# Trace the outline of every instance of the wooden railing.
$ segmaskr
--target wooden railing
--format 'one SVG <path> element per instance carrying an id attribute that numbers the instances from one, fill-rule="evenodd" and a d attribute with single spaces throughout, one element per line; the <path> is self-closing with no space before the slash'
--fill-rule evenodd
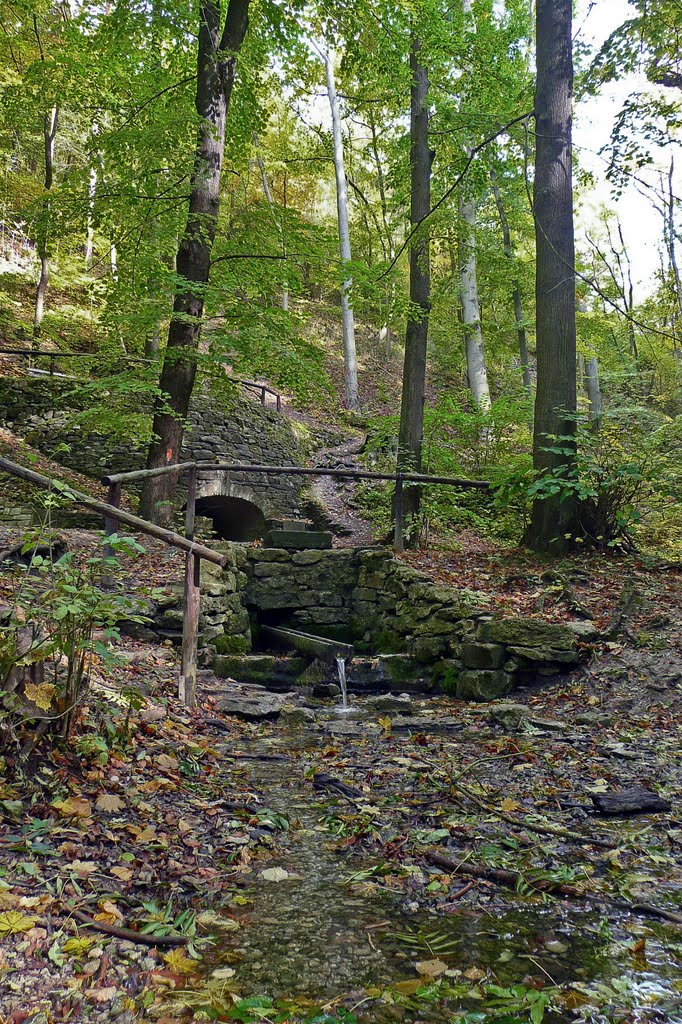
<path id="1" fill-rule="evenodd" d="M 187 510 L 184 536 L 161 527 L 120 508 L 120 486 L 116 495 L 115 503 L 101 501 L 74 489 L 64 483 L 44 476 L 0 456 L 0 470 L 24 480 L 41 488 L 60 493 L 76 503 L 104 516 L 107 535 L 111 536 L 115 531 L 117 523 L 122 523 L 141 533 L 149 535 L 186 552 L 183 604 L 183 631 L 181 665 L 179 684 L 179 697 L 189 706 L 193 706 L 196 699 L 196 685 L 198 630 L 200 603 L 200 563 L 202 559 L 223 567 L 228 563 L 228 556 L 193 541 L 196 488 L 196 471 L 190 471 Z M 148 475 L 160 475 L 153 471 L 146 471 Z"/>
<path id="2" fill-rule="evenodd" d="M 396 485 L 394 496 L 394 546 L 399 552 L 404 549 L 404 484 L 449 486 L 461 489 L 490 489 L 490 481 L 483 481 L 452 477 L 405 473 L 384 473 L 366 470 L 336 469 L 317 467 L 273 466 L 254 464 L 215 463 L 203 462 L 185 462 L 156 469 L 131 471 L 103 476 L 102 483 L 109 487 L 109 501 L 114 505 L 120 502 L 123 484 L 151 477 L 188 471 L 193 482 L 192 511 L 192 523 L 194 522 L 196 494 L 196 480 L 198 472 L 259 473 L 269 475 L 287 475 L 320 476 L 361 480 L 394 481 Z M 187 510 L 190 506 L 190 487 L 188 483 Z"/>
<path id="3" fill-rule="evenodd" d="M 73 352 L 67 352 L 47 350 L 39 350 L 31 348 L 0 348 L 0 357 L 4 355 L 16 356 L 27 360 L 41 358 L 48 359 L 50 364 L 47 372 L 50 377 L 59 376 L 56 372 L 56 361 L 60 359 L 85 358 L 104 360 L 121 359 L 121 354 Z M 281 412 L 282 403 L 280 394 L 274 389 L 263 383 L 236 377 L 229 374 L 228 378 L 248 390 L 258 393 L 261 405 L 266 408 L 266 395 L 272 395 L 277 412 Z M 124 353 L 122 358 L 127 362 L 150 364 L 154 361 L 141 357 L 130 356 Z"/>

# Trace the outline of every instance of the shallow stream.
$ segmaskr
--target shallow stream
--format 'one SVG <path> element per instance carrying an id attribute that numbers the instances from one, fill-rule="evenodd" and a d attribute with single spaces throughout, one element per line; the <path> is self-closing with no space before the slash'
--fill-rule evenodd
<path id="1" fill-rule="evenodd" d="M 676 931 L 630 918 L 607 922 L 597 912 L 553 901 L 544 906 L 520 903 L 520 909 L 500 915 L 454 903 L 449 913 L 435 914 L 412 909 L 404 892 L 362 885 L 362 872 L 374 864 L 334 848 L 333 836 L 321 825 L 323 796 L 313 795 L 310 785 L 289 761 L 249 761 L 242 778 L 252 788 L 266 794 L 269 808 L 288 817 L 291 828 L 271 862 L 257 865 L 238 932 L 232 933 L 216 948 L 214 963 L 231 963 L 240 995 L 311 1000 L 318 1005 L 333 1004 L 352 1008 L 359 1022 L 449 1022 L 467 1011 L 483 1014 L 473 1019 L 521 1024 L 529 1020 L 528 1008 L 511 1014 L 482 1005 L 478 982 L 483 978 L 501 987 L 523 984 L 524 978 L 544 978 L 547 985 L 607 986 L 595 1000 L 601 1011 L 587 1006 L 548 1012 L 545 1021 L 660 1022 L 682 1024 L 682 934 L 675 949 Z M 441 978 L 440 993 L 376 1001 L 376 995 L 419 978 L 414 964 L 438 959 L 449 967 Z M 308 752 L 321 742 L 318 736 L 297 734 L 258 741 L 253 751 L 270 754 L 298 745 Z M 274 864 L 290 873 L 287 879 L 268 882 L 259 871 Z M 646 958 L 636 956 L 630 948 L 639 936 L 646 936 Z M 443 1000 L 443 986 L 451 987 Z"/>

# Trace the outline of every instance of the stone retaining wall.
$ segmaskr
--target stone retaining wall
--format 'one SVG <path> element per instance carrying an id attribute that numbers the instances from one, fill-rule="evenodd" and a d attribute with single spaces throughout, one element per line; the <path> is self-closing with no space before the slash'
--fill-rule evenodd
<path id="1" fill-rule="evenodd" d="M 39 378 L 1 378 L 0 383 L 0 421 L 25 437 L 30 444 L 62 465 L 95 478 L 131 469 L 144 468 L 147 447 L 142 444 L 121 443 L 104 434 L 80 426 L 74 422 L 74 414 L 83 409 L 84 397 L 79 395 L 77 382 Z M 276 411 L 264 407 L 235 387 L 234 396 L 218 399 L 207 392 L 195 394 L 192 401 L 183 446 L 183 457 L 188 460 L 270 465 L 300 466 L 305 464 L 307 441 L 304 428 Z M 259 507 L 266 518 L 315 514 L 315 505 L 307 491 L 306 478 L 293 475 L 241 474 L 202 475 L 198 488 L 198 497 L 220 495 L 246 499 Z"/>

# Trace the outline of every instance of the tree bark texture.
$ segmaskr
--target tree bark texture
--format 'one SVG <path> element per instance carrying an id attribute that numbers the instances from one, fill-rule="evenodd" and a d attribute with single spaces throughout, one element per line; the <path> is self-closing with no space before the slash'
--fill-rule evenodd
<path id="1" fill-rule="evenodd" d="M 420 61 L 421 42 L 413 36 L 410 57 L 411 81 L 410 110 L 410 157 L 411 191 L 410 222 L 412 231 L 416 231 L 409 246 L 409 280 L 411 311 L 406 331 L 397 467 L 399 472 L 421 472 L 422 456 L 427 344 L 430 307 L 430 242 L 428 228 L 420 228 L 430 212 L 431 167 L 434 153 L 429 149 L 428 130 L 429 126 L 428 99 L 429 82 L 427 70 Z M 420 491 L 418 487 L 405 487 L 403 509 L 406 518 L 413 517 L 420 511 Z"/>
<path id="2" fill-rule="evenodd" d="M 465 348 L 469 386 L 476 408 L 486 412 L 490 407 L 490 394 L 485 361 L 477 280 L 476 234 L 477 226 L 476 204 L 473 196 L 460 194 L 459 209 L 461 223 L 460 254 L 460 294 L 464 332 Z"/>
<path id="3" fill-rule="evenodd" d="M 343 334 L 345 392 L 346 406 L 353 411 L 359 411 L 359 404 L 354 316 L 351 300 L 352 278 L 346 269 L 351 260 L 351 252 L 349 226 L 347 181 L 345 172 L 340 111 L 334 76 L 333 62 L 334 58 L 333 51 L 328 51 L 325 57 L 326 82 L 332 122 L 334 166 L 335 170 L 339 244 L 342 273 L 341 301 Z"/>
<path id="4" fill-rule="evenodd" d="M 532 395 L 532 382 L 529 362 L 526 330 L 523 323 L 523 303 L 521 290 L 518 282 L 515 278 L 512 282 L 512 295 L 521 369 L 523 377 L 523 386 L 528 395 Z M 491 169 L 491 180 L 503 237 L 503 250 L 506 258 L 513 262 L 514 256 L 509 223 L 495 171 Z"/>
<path id="5" fill-rule="evenodd" d="M 176 258 L 176 272 L 185 284 L 176 293 L 160 380 L 160 389 L 166 397 L 156 403 L 153 422 L 153 435 L 148 454 L 147 468 L 176 464 L 181 454 L 184 422 L 189 407 L 196 371 L 196 355 L 200 339 L 205 287 L 209 280 L 212 249 L 216 233 L 219 204 L 219 189 L 225 142 L 226 120 L 234 83 L 236 59 L 247 31 L 249 0 L 229 0 L 224 30 L 220 35 L 220 0 L 205 0 L 201 3 L 198 48 L 196 109 L 200 119 L 190 190 L 188 217 Z M 145 481 L 140 506 L 142 515 L 154 521 L 169 521 L 177 482 L 175 473 Z"/>
<path id="6" fill-rule="evenodd" d="M 48 251 L 50 208 L 50 191 L 52 187 L 54 174 L 54 151 L 58 120 L 58 108 L 56 104 L 44 118 L 43 129 L 45 170 L 44 179 L 45 194 L 42 203 L 42 210 L 38 225 L 36 241 L 37 252 L 40 262 L 40 273 L 35 298 L 33 328 L 33 337 L 37 340 L 40 336 L 49 279 L 49 255 Z"/>
<path id="7" fill-rule="evenodd" d="M 575 256 L 574 243 L 572 164 L 572 103 L 573 81 L 572 39 L 572 0 L 538 0 L 536 9 L 537 71 L 535 106 L 536 130 L 536 155 L 534 189 L 534 209 L 536 244 L 536 321 L 537 377 L 534 426 L 534 467 L 539 473 L 558 472 L 568 474 L 575 462 L 575 454 L 559 454 L 546 451 L 548 447 L 573 448 L 571 442 L 552 445 L 554 435 L 571 438 L 575 435 L 576 391 Z M 559 494 L 535 499 L 526 539 L 532 549 L 560 554 L 569 548 L 576 530 L 577 504 L 573 498 Z"/>

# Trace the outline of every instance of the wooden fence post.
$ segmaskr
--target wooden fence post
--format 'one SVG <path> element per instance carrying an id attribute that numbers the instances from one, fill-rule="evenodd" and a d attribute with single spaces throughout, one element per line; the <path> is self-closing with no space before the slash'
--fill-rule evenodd
<path id="1" fill-rule="evenodd" d="M 186 557 L 183 610 L 183 629 L 181 667 L 179 683 L 179 698 L 187 707 L 193 707 L 196 702 L 196 685 L 197 657 L 200 605 L 200 559 L 192 551 L 188 551 Z M 197 469 L 195 465 L 189 468 L 185 524 L 186 539 L 192 540 L 194 535 L 196 509 Z"/>
<path id="2" fill-rule="evenodd" d="M 404 538 L 403 499 L 403 483 L 402 474 L 398 473 L 397 477 L 394 495 L 394 546 L 397 551 L 404 551 Z"/>
<path id="3" fill-rule="evenodd" d="M 122 485 L 119 483 L 111 483 L 108 488 L 107 503 L 116 508 L 120 508 Z M 117 524 L 116 520 L 109 516 L 105 516 L 105 533 L 109 537 L 117 531 Z M 107 553 L 111 554 L 112 550 L 107 547 Z"/>

